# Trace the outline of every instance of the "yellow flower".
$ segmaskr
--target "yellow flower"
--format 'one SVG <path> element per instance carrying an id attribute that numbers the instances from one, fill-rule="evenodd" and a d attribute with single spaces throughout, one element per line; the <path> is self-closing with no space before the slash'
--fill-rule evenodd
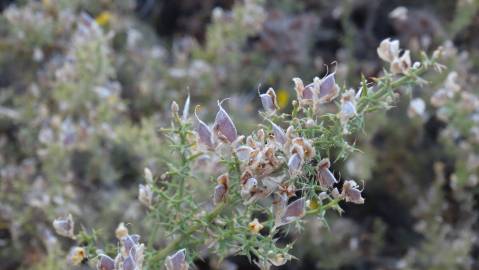
<path id="1" fill-rule="evenodd" d="M 86 252 L 84 248 L 82 247 L 73 247 L 70 253 L 70 260 L 73 265 L 78 265 L 83 262 L 83 261 L 86 257 Z"/>
<path id="2" fill-rule="evenodd" d="M 313 209 L 317 209 L 319 207 L 319 203 L 318 203 L 317 199 L 311 199 L 313 200 L 308 200 L 306 203 L 308 208 Z"/>
<path id="3" fill-rule="evenodd" d="M 111 22 L 112 15 L 111 13 L 107 11 L 102 11 L 95 19 L 95 20 L 99 25 L 103 26 L 109 24 L 110 20 Z"/>
<path id="4" fill-rule="evenodd" d="M 284 108 L 288 105 L 289 97 L 289 92 L 285 89 L 279 89 L 277 92 L 277 98 L 278 104 L 280 108 Z"/>
<path id="5" fill-rule="evenodd" d="M 259 223 L 258 219 L 255 218 L 255 219 L 248 224 L 248 227 L 250 231 L 254 234 L 258 234 L 264 227 L 261 223 Z"/>

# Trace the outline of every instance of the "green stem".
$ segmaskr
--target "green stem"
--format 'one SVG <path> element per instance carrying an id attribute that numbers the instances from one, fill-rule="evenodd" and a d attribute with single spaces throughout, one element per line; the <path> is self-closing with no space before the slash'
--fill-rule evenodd
<path id="1" fill-rule="evenodd" d="M 156 262 L 163 260 L 167 256 L 174 252 L 185 239 L 204 227 L 204 223 L 199 222 L 198 223 L 190 227 L 190 229 L 171 242 L 165 247 L 157 252 L 151 259 Z M 206 215 L 205 220 L 208 224 L 212 222 L 222 211 L 225 207 L 227 203 L 220 203 L 208 214 Z"/>
<path id="2" fill-rule="evenodd" d="M 402 77 L 390 83 L 391 84 L 386 84 L 383 86 L 377 91 L 367 98 L 369 99 L 359 103 L 357 109 L 358 112 L 364 112 L 369 104 L 367 101 L 370 100 L 377 100 L 379 99 L 388 93 L 390 89 L 395 89 L 409 82 L 411 79 L 421 75 L 427 70 L 427 66 L 423 65 L 422 66 L 412 72 L 412 73 Z"/>
<path id="3" fill-rule="evenodd" d="M 315 209 L 310 210 L 306 212 L 306 216 L 310 216 L 315 215 L 323 211 L 333 207 L 337 205 L 341 200 L 341 198 L 335 198 L 326 204 L 319 207 Z"/>

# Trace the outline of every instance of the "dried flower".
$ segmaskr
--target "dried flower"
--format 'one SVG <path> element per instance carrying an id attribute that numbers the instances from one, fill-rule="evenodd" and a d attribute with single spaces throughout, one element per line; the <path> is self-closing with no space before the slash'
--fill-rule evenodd
<path id="1" fill-rule="evenodd" d="M 256 218 L 248 224 L 248 229 L 254 234 L 258 234 L 264 227 L 261 223 L 260 224 L 257 218 Z"/>
<path id="2" fill-rule="evenodd" d="M 195 117 L 197 118 L 198 124 L 196 131 L 198 135 L 198 139 L 199 143 L 201 143 L 211 148 L 215 147 L 214 146 L 213 134 L 207 124 L 205 123 L 198 117 L 197 112 L 199 105 L 195 107 Z"/>
<path id="3" fill-rule="evenodd" d="M 216 116 L 213 128 L 218 138 L 224 140 L 228 141 L 230 143 L 234 142 L 237 138 L 237 131 L 235 126 L 231 118 L 226 111 L 221 107 L 222 103 L 224 100 L 220 102 L 218 101 L 219 110 Z"/>
<path id="4" fill-rule="evenodd" d="M 218 185 L 216 185 L 213 198 L 214 204 L 217 204 L 225 200 L 227 193 L 229 185 L 229 177 L 228 173 L 224 173 L 226 174 L 220 175 L 217 179 L 217 181 Z"/>
<path id="5" fill-rule="evenodd" d="M 69 254 L 68 259 L 73 265 L 78 265 L 84 261 L 87 257 L 85 249 L 83 247 L 79 247 L 77 246 L 72 248 Z"/>
<path id="6" fill-rule="evenodd" d="M 406 74 L 406 73 L 411 67 L 411 63 L 410 52 L 411 51 L 407 50 L 402 54 L 402 56 L 398 58 L 395 58 L 391 64 L 391 72 L 395 74 L 400 74 L 398 73 Z"/>
<path id="7" fill-rule="evenodd" d="M 185 249 L 181 249 L 172 255 L 166 257 L 165 264 L 167 270 L 186 270 L 190 269 L 186 261 L 186 251 Z"/>
<path id="8" fill-rule="evenodd" d="M 125 226 L 123 222 L 121 222 L 118 226 L 115 231 L 115 234 L 116 238 L 120 240 L 128 235 L 128 230 L 126 226 Z"/>
<path id="9" fill-rule="evenodd" d="M 317 168 L 316 180 L 318 181 L 321 187 L 321 188 L 328 189 L 332 187 L 337 181 L 333 173 L 329 170 L 330 166 L 330 162 L 328 158 L 324 159 L 323 159 L 318 163 Z"/>
<path id="10" fill-rule="evenodd" d="M 391 63 L 399 56 L 399 41 L 397 40 L 392 41 L 390 40 L 392 39 L 388 38 L 381 42 L 378 48 L 377 47 L 377 52 L 380 58 L 385 61 Z"/>
<path id="11" fill-rule="evenodd" d="M 73 218 L 71 214 L 69 214 L 65 217 L 57 218 L 53 221 L 53 226 L 57 234 L 66 237 L 73 239 L 75 239 L 74 230 L 74 223 Z"/>
<path id="12" fill-rule="evenodd" d="M 341 195 L 343 197 L 344 197 L 346 202 L 351 202 L 357 204 L 363 204 L 364 202 L 364 198 L 362 198 L 361 192 L 358 188 L 358 187 L 357 183 L 353 180 L 346 180 L 343 184 Z"/>

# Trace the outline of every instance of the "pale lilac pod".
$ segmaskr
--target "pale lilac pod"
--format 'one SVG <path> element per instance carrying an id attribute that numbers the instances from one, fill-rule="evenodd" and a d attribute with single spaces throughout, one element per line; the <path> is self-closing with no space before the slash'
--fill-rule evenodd
<path id="1" fill-rule="evenodd" d="M 304 89 L 302 94 L 302 98 L 308 100 L 312 100 L 314 96 L 314 83 L 309 83 Z"/>
<path id="2" fill-rule="evenodd" d="M 165 261 L 165 265 L 167 270 L 188 270 L 188 265 L 186 261 L 186 251 L 185 249 L 181 249 L 172 255 L 167 257 Z"/>
<path id="3" fill-rule="evenodd" d="M 213 198 L 213 201 L 215 205 L 225 200 L 227 192 L 227 188 L 223 185 L 219 184 L 217 185 L 216 185 Z"/>
<path id="4" fill-rule="evenodd" d="M 327 189 L 333 187 L 334 184 L 338 182 L 334 175 L 329 169 L 330 165 L 330 163 L 329 159 L 323 159 L 318 163 L 317 170 L 316 179 L 319 183 L 322 188 Z"/>
<path id="5" fill-rule="evenodd" d="M 299 174 L 302 166 L 302 162 L 303 162 L 300 154 L 298 153 L 294 153 L 289 159 L 288 164 L 289 174 L 293 176 L 295 176 Z"/>
<path id="6" fill-rule="evenodd" d="M 251 152 L 253 151 L 253 148 L 249 147 L 251 146 L 244 145 L 239 147 L 236 150 L 236 154 L 238 158 L 241 162 L 246 162 L 249 160 Z"/>
<path id="7" fill-rule="evenodd" d="M 132 249 L 136 245 L 139 243 L 140 237 L 140 236 L 136 234 L 134 235 L 128 235 L 122 238 L 121 241 L 126 253 L 129 254 Z"/>
<path id="8" fill-rule="evenodd" d="M 261 102 L 265 111 L 270 113 L 274 113 L 278 108 L 276 94 L 273 88 L 269 88 L 265 94 L 260 94 L 260 96 Z"/>
<path id="9" fill-rule="evenodd" d="M 133 258 L 132 256 L 129 256 L 125 258 L 123 262 L 123 269 L 121 270 L 136 270 L 136 263 Z"/>
<path id="10" fill-rule="evenodd" d="M 213 135 L 210 129 L 207 124 L 202 121 L 198 116 L 197 114 L 197 110 L 199 106 L 196 106 L 195 111 L 195 116 L 198 122 L 198 125 L 196 129 L 197 135 L 198 133 L 199 142 L 211 148 L 215 147 L 214 146 Z"/>
<path id="11" fill-rule="evenodd" d="M 322 79 L 320 84 L 318 97 L 320 103 L 329 102 L 333 100 L 338 96 L 339 92 L 339 88 L 335 81 L 335 73 L 331 73 Z"/>
<path id="12" fill-rule="evenodd" d="M 222 107 L 221 105 L 223 101 L 221 102 L 218 101 L 219 110 L 216 116 L 213 128 L 216 134 L 219 138 L 224 138 L 230 142 L 231 143 L 235 141 L 237 137 L 237 131 L 235 126 L 231 118 L 228 114 Z"/>
<path id="13" fill-rule="evenodd" d="M 104 254 L 100 254 L 99 257 L 97 264 L 97 270 L 115 270 L 115 264 L 114 260 L 110 257 Z"/>
<path id="14" fill-rule="evenodd" d="M 364 204 L 364 199 L 361 194 L 361 192 L 358 188 L 358 187 L 357 183 L 353 180 L 346 180 L 343 185 L 341 195 L 345 200 L 347 202 L 351 202 L 357 204 Z"/>
<path id="15" fill-rule="evenodd" d="M 289 204 L 286 208 L 281 218 L 281 222 L 280 225 L 285 225 L 295 221 L 301 218 L 305 215 L 305 201 L 304 197 L 299 199 Z"/>
<path id="16" fill-rule="evenodd" d="M 272 130 L 276 141 L 283 145 L 286 143 L 287 139 L 286 135 L 282 128 L 275 124 L 274 122 L 270 121 L 272 125 Z"/>
<path id="17" fill-rule="evenodd" d="M 58 234 L 65 237 L 71 238 L 75 238 L 74 233 L 74 223 L 73 218 L 71 214 L 69 214 L 65 217 L 55 219 L 52 224 L 57 234 Z"/>

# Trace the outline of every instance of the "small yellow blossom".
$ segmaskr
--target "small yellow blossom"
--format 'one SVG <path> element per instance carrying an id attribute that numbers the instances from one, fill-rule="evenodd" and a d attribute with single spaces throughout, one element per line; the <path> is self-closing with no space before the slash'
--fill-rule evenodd
<path id="1" fill-rule="evenodd" d="M 313 209 L 317 209 L 319 206 L 319 204 L 317 200 L 315 199 L 311 199 L 313 200 L 308 200 L 306 203 L 308 208 Z"/>
<path id="2" fill-rule="evenodd" d="M 70 253 L 69 259 L 73 265 L 78 265 L 83 262 L 83 261 L 86 257 L 86 252 L 84 248 L 82 247 L 73 247 Z"/>
<path id="3" fill-rule="evenodd" d="M 258 234 L 264 227 L 261 223 L 259 223 L 258 219 L 255 218 L 255 219 L 248 224 L 248 227 L 250 231 L 254 234 Z"/>
<path id="4" fill-rule="evenodd" d="M 289 97 L 289 92 L 285 89 L 279 89 L 277 93 L 277 98 L 278 104 L 281 109 L 286 107 L 288 105 Z"/>
<path id="5" fill-rule="evenodd" d="M 102 11 L 95 19 L 95 20 L 99 25 L 103 26 L 108 25 L 112 18 L 112 14 L 111 13 L 107 11 Z"/>

